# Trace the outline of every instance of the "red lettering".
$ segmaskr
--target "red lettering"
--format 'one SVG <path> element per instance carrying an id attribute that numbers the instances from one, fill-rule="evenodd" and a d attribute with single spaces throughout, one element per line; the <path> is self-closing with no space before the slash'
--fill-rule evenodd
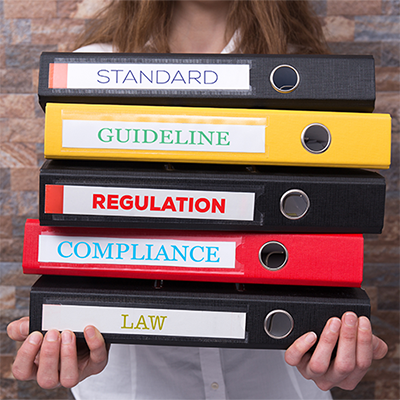
<path id="1" fill-rule="evenodd" d="M 135 198 L 135 208 L 140 211 L 144 211 L 148 206 L 148 196 L 144 196 L 144 202 L 143 206 L 140 206 L 139 199 L 140 201 L 140 196 L 136 195 Z"/>
<path id="2" fill-rule="evenodd" d="M 151 196 L 150 210 L 153 211 L 161 211 L 161 208 L 160 207 L 156 207 L 155 204 L 155 196 Z"/>
<path id="3" fill-rule="evenodd" d="M 104 203 L 105 201 L 105 196 L 101 194 L 93 194 L 93 204 L 92 208 L 94 209 L 98 208 L 105 209 Z"/>
<path id="4" fill-rule="evenodd" d="M 161 209 L 161 211 L 166 211 L 164 210 L 169 209 L 175 212 L 177 211 L 175 206 L 171 197 L 167 197 Z"/>
<path id="5" fill-rule="evenodd" d="M 216 209 L 218 209 L 222 214 L 225 213 L 225 205 L 226 199 L 224 199 L 224 198 L 220 200 L 220 203 L 218 203 L 218 200 L 213 198 L 212 201 L 212 213 L 216 213 Z"/>
<path id="6" fill-rule="evenodd" d="M 129 195 L 125 195 L 123 196 L 122 196 L 119 203 L 121 208 L 125 210 L 129 210 L 133 208 L 133 197 Z"/>
<path id="7" fill-rule="evenodd" d="M 187 197 L 178 197 L 177 196 L 176 201 L 179 202 L 179 212 L 183 212 L 184 210 L 184 202 L 189 200 L 188 199 Z"/>
<path id="8" fill-rule="evenodd" d="M 107 209 L 118 209 L 118 195 L 108 195 L 107 198 Z"/>
<path id="9" fill-rule="evenodd" d="M 207 212 L 210 208 L 210 202 L 208 199 L 204 198 L 198 198 L 195 203 L 195 207 L 196 211 L 200 212 L 201 213 Z M 205 203 L 205 207 L 201 208 L 200 205 L 201 203 Z"/>
<path id="10" fill-rule="evenodd" d="M 193 198 L 189 198 L 189 212 L 193 212 L 193 204 L 194 200 Z"/>

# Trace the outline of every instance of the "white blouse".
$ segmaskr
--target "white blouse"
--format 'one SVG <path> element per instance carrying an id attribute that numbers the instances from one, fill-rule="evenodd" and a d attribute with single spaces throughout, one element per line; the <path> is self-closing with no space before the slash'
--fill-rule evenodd
<path id="1" fill-rule="evenodd" d="M 332 399 L 330 392 L 323 392 L 314 383 L 303 378 L 296 368 L 289 366 L 284 360 L 284 352 L 279 350 L 230 349 L 139 345 L 124 345 L 112 344 L 106 368 L 100 374 L 87 378 L 71 390 L 77 400 L 122 400 L 147 399 L 151 400 L 228 399 L 242 400 L 247 399 L 278 399 L 287 400 L 291 399 L 316 400 Z"/>

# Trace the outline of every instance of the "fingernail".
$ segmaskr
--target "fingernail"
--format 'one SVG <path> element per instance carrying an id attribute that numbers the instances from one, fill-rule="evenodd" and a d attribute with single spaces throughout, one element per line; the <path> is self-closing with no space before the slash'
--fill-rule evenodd
<path id="1" fill-rule="evenodd" d="M 346 313 L 344 319 L 345 324 L 350 327 L 351 327 L 355 326 L 357 319 L 356 315 L 352 313 Z"/>
<path id="2" fill-rule="evenodd" d="M 34 344 L 32 345 L 37 345 L 41 342 L 42 338 L 42 335 L 38 332 L 33 332 L 29 337 L 28 339 L 29 343 Z"/>
<path id="3" fill-rule="evenodd" d="M 341 323 L 339 319 L 335 318 L 330 321 L 329 328 L 332 333 L 337 333 L 339 330 L 341 326 Z"/>
<path id="4" fill-rule="evenodd" d="M 26 337 L 27 336 L 29 335 L 29 325 L 26 323 L 21 323 L 19 328 L 20 332 L 21 335 Z"/>
<path id="5" fill-rule="evenodd" d="M 312 343 L 316 340 L 317 336 L 314 332 L 311 332 L 305 337 L 305 341 L 310 344 Z"/>
<path id="6" fill-rule="evenodd" d="M 92 338 L 94 337 L 96 333 L 94 328 L 90 326 L 86 328 L 85 327 L 85 332 L 88 338 Z"/>
<path id="7" fill-rule="evenodd" d="M 55 330 L 51 330 L 49 331 L 48 331 L 45 337 L 48 342 L 54 342 L 58 341 L 59 337 L 59 332 Z"/>
<path id="8" fill-rule="evenodd" d="M 370 329 L 370 324 L 369 320 L 365 317 L 360 317 L 359 322 L 359 329 L 363 331 L 369 331 Z"/>
<path id="9" fill-rule="evenodd" d="M 63 331 L 61 335 L 62 344 L 68 344 L 72 343 L 73 338 L 72 333 L 71 331 Z"/>

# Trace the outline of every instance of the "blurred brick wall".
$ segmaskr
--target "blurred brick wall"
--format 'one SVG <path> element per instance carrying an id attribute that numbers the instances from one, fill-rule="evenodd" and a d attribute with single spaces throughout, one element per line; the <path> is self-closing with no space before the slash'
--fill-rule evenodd
<path id="1" fill-rule="evenodd" d="M 38 218 L 38 169 L 43 161 L 43 134 L 44 126 L 43 113 L 37 103 L 38 59 L 42 51 L 71 51 L 74 40 L 92 14 L 109 0 L 0 0 L 0 247 L 1 251 L 0 272 L 0 399 L 72 399 L 68 390 L 61 388 L 50 391 L 41 390 L 34 382 L 18 382 L 13 378 L 10 367 L 17 350 L 16 344 L 8 339 L 5 332 L 8 322 L 28 314 L 29 289 L 37 277 L 23 275 L 21 271 L 23 229 L 26 218 Z M 363 380 L 353 392 L 333 389 L 334 397 L 338 399 L 399 399 L 399 247 L 399 152 L 400 130 L 400 0 L 318 0 L 312 2 L 324 23 L 324 30 L 333 54 L 371 54 L 375 57 L 377 93 L 376 112 L 391 113 L 393 120 L 393 138 L 392 167 L 386 171 L 380 171 L 387 179 L 387 205 L 384 231 L 381 235 L 365 235 L 365 268 L 363 285 L 370 296 L 373 308 L 372 319 L 375 333 L 389 343 L 389 353 L 384 360 L 374 362 L 372 367 Z"/>

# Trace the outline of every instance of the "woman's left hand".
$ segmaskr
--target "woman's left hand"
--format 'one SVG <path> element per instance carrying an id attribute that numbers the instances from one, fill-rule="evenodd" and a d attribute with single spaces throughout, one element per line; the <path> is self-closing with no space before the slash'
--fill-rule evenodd
<path id="1" fill-rule="evenodd" d="M 353 312 L 346 312 L 341 319 L 335 317 L 330 319 L 325 326 L 313 354 L 307 353 L 317 340 L 317 335 L 313 332 L 306 333 L 295 341 L 287 350 L 285 354 L 285 359 L 288 364 L 296 367 L 305 378 L 313 380 L 319 388 L 326 391 L 334 387 L 338 387 L 347 390 L 353 390 L 365 375 L 373 360 L 383 358 L 389 349 L 384 341 L 372 334 L 372 329 L 369 319 L 365 317 L 358 318 Z M 337 355 L 332 360 L 332 353 L 335 347 L 338 342 Z"/>

